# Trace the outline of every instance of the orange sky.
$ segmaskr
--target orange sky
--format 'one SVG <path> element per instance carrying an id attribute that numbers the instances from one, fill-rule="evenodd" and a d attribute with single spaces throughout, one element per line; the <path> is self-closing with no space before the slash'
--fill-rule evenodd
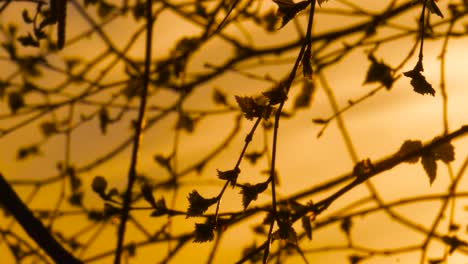
<path id="1" fill-rule="evenodd" d="M 406 77 L 401 77 L 390 91 L 382 91 L 342 115 L 359 159 L 379 159 L 398 150 L 404 140 L 408 139 L 428 141 L 442 132 L 442 102 L 438 88 L 440 67 L 438 57 L 442 41 L 426 41 L 425 45 L 424 74 L 437 90 L 435 98 L 414 93 Z M 278 170 L 281 177 L 280 197 L 299 192 L 311 184 L 325 181 L 351 171 L 353 164 L 335 121 L 330 125 L 321 138 L 315 137 L 321 127 L 310 122 L 313 118 L 330 116 L 333 112 L 323 89 L 319 87 L 311 108 L 300 112 L 292 119 L 281 121 L 278 146 Z M 1 171 L 9 179 L 40 179 L 56 175 L 55 161 L 63 159 L 64 137 L 51 139 L 41 157 L 21 162 L 15 161 L 16 149 L 28 142 L 42 140 L 36 123 L 0 139 L 0 157 Z M 447 169 L 440 163 L 436 181 L 431 186 L 421 165 L 404 164 L 371 179 L 384 201 L 392 201 L 411 196 L 445 192 L 450 183 Z M 421 240 L 422 236 L 403 227 L 381 212 L 354 220 L 353 237 L 356 244 L 374 248 L 407 245 Z M 446 80 L 449 97 L 449 124 L 452 131 L 468 123 L 466 102 L 468 91 L 465 87 L 467 61 L 466 40 L 452 39 L 447 56 Z M 334 92 L 340 108 L 346 106 L 348 100 L 359 98 L 377 85 L 362 85 L 369 64 L 363 49 L 358 49 L 336 65 L 325 70 L 325 74 Z M 73 135 L 72 160 L 75 165 L 82 166 L 104 154 L 122 140 L 128 137 L 130 117 L 126 117 L 121 124 L 113 125 L 106 136 L 100 134 L 97 122 L 92 122 L 79 128 Z M 178 159 L 179 169 L 183 170 L 218 144 L 232 130 L 232 114 L 206 119 L 197 124 L 197 132 L 193 134 L 180 133 L 181 146 Z M 228 100 L 234 104 L 234 95 L 256 95 L 269 87 L 267 82 L 255 81 L 230 72 L 204 86 L 187 99 L 186 109 L 214 109 L 209 99 L 214 86 L 229 94 Z M 144 135 L 139 170 L 157 180 L 168 176 L 152 159 L 155 153 L 169 154 L 172 146 L 175 115 L 171 115 Z M 197 28 L 168 12 L 161 16 L 155 25 L 154 44 L 154 57 L 158 58 L 169 51 L 179 37 L 200 34 Z M 87 196 L 84 202 L 101 209 L 103 203 L 89 188 L 92 178 L 97 175 L 104 175 L 111 186 L 124 188 L 129 161 L 128 149 L 104 165 L 82 175 Z M 240 226 L 227 230 L 214 263 L 231 263 L 239 258 L 242 247 L 250 244 L 253 237 L 249 229 L 262 220 L 257 217 Z M 243 138 L 254 122 L 244 120 L 240 136 L 204 169 L 203 178 L 190 174 L 187 179 L 196 182 L 203 179 L 216 180 L 216 169 L 224 170 L 233 166 L 241 149 Z M 230 55 L 226 44 L 219 40 L 213 40 L 200 52 L 195 55 L 188 69 L 194 72 L 201 70 L 205 62 L 218 63 Z M 58 56 L 91 58 L 103 52 L 105 45 L 94 36 L 66 47 Z M 439 206 L 438 202 L 403 206 L 396 211 L 425 226 L 429 226 Z M 398 64 L 413 44 L 414 38 L 406 38 L 383 46 L 378 51 L 378 57 L 393 65 Z M 335 225 L 317 231 L 312 241 L 301 244 L 304 249 L 322 246 L 347 244 L 343 234 Z M 118 47 L 123 47 L 136 26 L 130 16 L 105 26 L 105 31 Z M 204 263 L 213 244 L 189 243 L 171 263 Z M 296 33 L 291 23 L 273 35 L 249 25 L 248 29 L 261 46 L 281 41 Z M 107 228 L 84 258 L 114 248 L 115 230 Z M 265 178 L 259 174 L 268 165 L 264 159 L 257 168 L 242 162 L 239 182 L 257 182 Z M 41 208 L 53 208 L 57 191 L 61 186 L 54 185 L 39 193 L 30 206 Z M 69 40 L 87 29 L 88 25 L 71 6 L 69 13 L 67 31 Z M 369 194 L 365 186 L 360 186 L 342 197 L 328 209 L 330 213 Z M 137 258 L 129 263 L 154 263 L 147 260 L 166 256 L 167 243 L 147 250 L 139 249 Z M 307 255 L 310 263 L 339 263 L 350 253 L 345 251 Z M 242 209 L 241 198 L 237 190 L 227 190 L 221 204 L 222 212 Z M 374 258 L 364 263 L 417 263 L 420 253 Z M 321 14 L 316 16 L 315 32 L 326 30 L 348 21 Z M 451 164 L 455 174 L 468 153 L 467 138 L 456 141 L 456 160 Z M 57 222 L 56 228 L 72 233 L 84 226 L 82 217 L 72 217 Z M 257 68 L 251 71 L 260 74 L 268 73 L 276 79 L 290 69 L 290 64 Z M 199 219 L 175 217 L 173 227 L 176 233 L 191 230 Z M 22 6 L 16 3 L 1 14 L 0 24 L 20 18 Z M 148 218 L 148 212 L 137 214 L 152 231 L 158 230 L 166 219 Z M 179 189 L 176 206 L 180 211 L 187 208 L 187 196 L 194 185 Z M 149 104 L 163 106 L 173 102 L 176 95 L 162 91 Z M 467 225 L 463 199 L 457 201 L 457 218 L 462 226 Z M 196 187 L 199 192 L 209 197 L 217 194 L 222 186 Z M 145 43 L 141 38 L 129 53 L 133 57 L 142 57 Z M 263 134 L 259 131 L 255 136 L 250 150 L 259 150 L 262 146 Z M 360 1 L 359 5 L 378 10 L 381 6 L 376 0 Z M 121 71 L 116 69 L 105 78 L 106 82 L 123 79 Z M 448 263 L 459 263 L 467 258 L 455 252 Z M 254 203 L 259 206 L 270 200 L 269 190 Z M 4 245 L 0 245 L 0 259 L 12 259 Z M 435 243 L 428 258 L 437 257 L 442 247 Z M 128 241 L 141 239 L 141 235 L 129 228 Z M 168 192 L 155 192 L 155 196 L 171 200 L 172 194 Z M 10 68 L 3 58 L 0 66 L 6 77 Z M 418 58 L 414 57 L 402 71 L 410 70 Z M 23 198 L 27 196 L 31 189 L 17 188 Z M 468 190 L 468 182 L 463 179 L 458 190 Z M 235 35 L 240 34 L 237 28 L 228 28 L 225 32 Z M 6 227 L 10 221 L 0 217 L 0 227 Z M 322 5 L 330 8 L 340 5 L 331 1 Z M 325 198 L 325 193 L 310 198 L 316 201 Z M 292 257 L 289 263 L 301 263 L 299 257 Z M 0 127 L 8 127 L 12 123 L 0 121 Z M 107 258 L 93 263 L 110 263 L 111 259 Z M 402 18 L 411 24 L 415 16 Z M 2 113 L 8 110 L 4 102 L 0 107 Z M 83 114 L 90 112 L 92 108 L 82 107 Z M 57 80 L 50 76 L 43 84 Z M 263 238 L 256 237 L 257 244 L 263 243 Z M 263 0 L 265 10 L 271 3 Z M 286 105 L 286 109 L 291 109 L 291 100 Z M 292 94 L 297 93 L 298 87 L 293 87 Z M 58 60 L 53 54 L 51 61 Z"/>

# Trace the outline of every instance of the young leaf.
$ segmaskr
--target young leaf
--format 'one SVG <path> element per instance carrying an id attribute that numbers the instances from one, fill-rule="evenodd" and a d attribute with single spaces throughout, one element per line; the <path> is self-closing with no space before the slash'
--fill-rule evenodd
<path id="1" fill-rule="evenodd" d="M 164 198 L 160 198 L 153 206 L 155 210 L 151 213 L 151 216 L 155 217 L 164 215 L 168 213 L 168 210 L 166 205 L 165 200 Z"/>
<path id="2" fill-rule="evenodd" d="M 194 242 L 201 243 L 211 241 L 214 239 L 214 232 L 215 226 L 213 222 L 211 221 L 207 221 L 207 223 L 196 223 L 195 226 L 195 235 Z"/>
<path id="3" fill-rule="evenodd" d="M 22 17 L 24 22 L 28 24 L 32 23 L 33 21 L 30 16 L 27 9 L 24 9 L 22 12 Z"/>
<path id="4" fill-rule="evenodd" d="M 434 155 L 436 160 L 441 160 L 446 163 L 447 163 L 451 162 L 455 160 L 455 156 L 454 149 L 453 145 L 449 142 L 446 143 L 441 145 L 436 148 L 435 147 L 432 151 Z"/>
<path id="5" fill-rule="evenodd" d="M 358 255 L 354 254 L 353 255 L 349 255 L 348 258 L 350 264 L 357 264 L 361 262 L 361 261 L 365 259 L 365 257 L 363 256 Z"/>
<path id="6" fill-rule="evenodd" d="M 261 93 L 267 98 L 268 98 L 271 105 L 275 105 L 287 100 L 287 95 L 286 90 L 282 82 L 280 85 L 268 91 Z"/>
<path id="7" fill-rule="evenodd" d="M 39 43 L 29 32 L 28 35 L 24 36 L 21 36 L 16 39 L 21 43 L 21 45 L 25 47 L 30 46 L 35 47 L 39 47 Z"/>
<path id="8" fill-rule="evenodd" d="M 165 168 L 170 169 L 171 167 L 171 156 L 167 157 L 162 156 L 164 155 L 157 154 L 154 156 L 154 160 L 160 165 Z"/>
<path id="9" fill-rule="evenodd" d="M 290 221 L 280 221 L 279 219 L 278 223 L 279 229 L 272 234 L 272 238 L 275 239 L 279 239 L 286 240 L 290 243 L 295 244 L 297 244 L 297 235 Z"/>
<path id="10" fill-rule="evenodd" d="M 229 181 L 232 186 L 234 187 L 236 183 L 240 170 L 237 166 L 235 169 L 226 171 L 221 171 L 217 170 L 218 174 L 218 178 Z"/>
<path id="11" fill-rule="evenodd" d="M 208 199 L 203 197 L 195 190 L 193 190 L 189 195 L 188 199 L 189 201 L 189 207 L 187 213 L 187 217 L 194 216 L 202 215 L 210 206 L 214 204 L 218 201 L 217 197 L 210 198 Z"/>
<path id="12" fill-rule="evenodd" d="M 152 188 L 148 183 L 143 183 L 140 187 L 141 193 L 144 199 L 154 208 L 156 208 L 156 203 L 155 199 L 153 195 Z"/>
<path id="13" fill-rule="evenodd" d="M 350 235 L 350 234 L 352 226 L 352 221 L 350 217 L 346 217 L 341 221 L 340 228 L 346 235 L 348 238 Z"/>
<path id="14" fill-rule="evenodd" d="M 363 84 L 378 82 L 385 86 L 388 90 L 392 87 L 394 80 L 392 76 L 392 69 L 382 61 L 380 62 L 372 55 L 374 54 L 369 54 L 368 58 L 371 62 L 371 64 L 368 70 L 367 74 L 366 79 Z"/>
<path id="15" fill-rule="evenodd" d="M 303 1 L 296 3 L 295 3 L 291 0 L 273 0 L 278 6 L 278 10 L 277 15 L 281 17 L 282 17 L 282 23 L 281 27 L 283 27 L 300 12 L 309 6 L 309 1 Z"/>
<path id="16" fill-rule="evenodd" d="M 429 178 L 430 183 L 431 185 L 434 181 L 436 177 L 437 168 L 436 159 L 433 153 L 427 153 L 422 156 L 422 160 L 421 162 L 425 171 Z"/>
<path id="17" fill-rule="evenodd" d="M 460 246 L 467 246 L 468 244 L 468 243 L 459 239 L 458 237 L 454 236 L 443 236 L 442 238 L 444 242 L 450 246 L 449 253 L 450 254 L 451 254 Z"/>
<path id="18" fill-rule="evenodd" d="M 8 104 L 11 111 L 14 114 L 21 108 L 25 106 L 25 104 L 24 99 L 21 93 L 17 92 L 12 92 L 8 94 Z"/>
<path id="19" fill-rule="evenodd" d="M 244 209 L 246 209 L 250 203 L 250 202 L 255 200 L 258 198 L 258 194 L 263 193 L 261 192 L 265 191 L 268 186 L 268 182 L 263 182 L 265 183 L 261 183 L 253 185 L 248 184 L 248 183 L 241 187 L 242 188 L 240 193 L 243 195 L 243 203 Z"/>
<path id="20" fill-rule="evenodd" d="M 245 97 L 235 96 L 236 101 L 247 119 L 250 120 L 257 117 L 261 117 L 267 120 L 270 115 L 272 111 L 272 110 L 271 106 L 263 104 L 259 104 L 251 97 Z"/>
<path id="21" fill-rule="evenodd" d="M 444 17 L 441 11 L 436 4 L 434 0 L 430 0 L 427 2 L 427 6 L 431 13 L 435 14 L 442 18 Z"/>
<path id="22" fill-rule="evenodd" d="M 426 78 L 421 74 L 422 68 L 422 66 L 418 67 L 418 64 L 413 70 L 406 72 L 403 73 L 405 76 L 411 78 L 411 82 L 410 82 L 413 87 L 413 90 L 418 93 L 423 95 L 427 94 L 431 94 L 433 97 L 435 94 L 435 90 L 433 89 L 431 84 L 427 82 Z"/>
<path id="23" fill-rule="evenodd" d="M 321 6 L 321 4 L 328 1 L 329 0 L 318 0 L 318 5 Z"/>
<path id="24" fill-rule="evenodd" d="M 218 89 L 215 89 L 214 88 L 212 97 L 215 104 L 226 105 L 227 105 L 227 102 L 226 95 Z"/>
<path id="25" fill-rule="evenodd" d="M 398 150 L 398 155 L 403 156 L 407 154 L 408 153 L 410 153 L 419 149 L 423 146 L 421 141 L 419 140 L 414 141 L 410 140 L 406 140 L 402 145 L 400 148 L 399 152 Z M 416 156 L 405 161 L 409 163 L 414 163 L 418 162 L 419 158 L 419 156 Z"/>

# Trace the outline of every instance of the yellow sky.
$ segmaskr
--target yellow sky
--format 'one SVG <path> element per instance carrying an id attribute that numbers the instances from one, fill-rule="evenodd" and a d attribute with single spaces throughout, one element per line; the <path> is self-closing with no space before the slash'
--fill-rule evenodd
<path id="1" fill-rule="evenodd" d="M 398 150 L 404 140 L 408 139 L 428 141 L 442 132 L 442 102 L 439 89 L 439 55 L 442 42 L 426 41 L 425 48 L 424 74 L 437 90 L 436 97 L 422 96 L 413 92 L 407 77 L 401 77 L 390 91 L 382 91 L 348 111 L 342 116 L 359 158 L 379 159 Z M 333 113 L 323 88 L 316 92 L 312 108 L 300 112 L 291 120 L 281 121 L 278 146 L 278 170 L 281 177 L 280 198 L 301 191 L 312 184 L 325 181 L 351 171 L 354 163 L 351 159 L 335 122 L 330 125 L 320 139 L 316 136 L 321 127 L 311 122 L 312 118 L 326 118 Z M 37 127 L 39 121 L 13 134 L 0 139 L 0 156 L 1 172 L 9 179 L 39 179 L 56 175 L 55 161 L 63 159 L 64 137 L 53 138 L 41 157 L 21 162 L 15 162 L 16 149 L 28 142 L 36 142 L 42 138 Z M 409 196 L 445 192 L 450 183 L 447 170 L 440 162 L 436 181 L 431 186 L 421 165 L 402 165 L 371 179 L 384 201 L 392 201 Z M 403 227 L 382 213 L 354 219 L 353 242 L 371 248 L 384 248 L 390 246 L 403 246 L 422 240 L 422 235 Z M 454 130 L 467 123 L 466 62 L 468 58 L 465 40 L 452 39 L 448 53 L 446 75 L 449 103 L 450 130 Z M 362 49 L 348 56 L 337 65 L 324 71 L 340 107 L 346 106 L 348 100 L 358 98 L 377 86 L 362 84 L 369 63 Z M 113 125 L 106 136 L 100 134 L 97 122 L 92 122 L 79 128 L 73 135 L 72 160 L 75 165 L 82 166 L 104 154 L 129 135 L 129 121 L 135 116 L 125 118 L 122 124 Z M 197 126 L 197 132 L 192 135 L 182 132 L 178 162 L 180 171 L 189 166 L 212 149 L 232 130 L 232 114 L 203 120 Z M 168 154 L 172 147 L 175 115 L 171 115 L 144 135 L 139 170 L 157 181 L 168 176 L 153 160 L 153 154 Z M 188 109 L 213 108 L 206 98 L 211 98 L 212 87 L 217 87 L 228 94 L 229 101 L 234 104 L 234 95 L 256 95 L 269 87 L 267 82 L 254 81 L 236 74 L 227 74 L 198 89 L 183 106 Z M 169 51 L 179 37 L 198 35 L 199 31 L 176 16 L 166 13 L 155 24 L 154 45 L 154 58 Z M 128 149 L 105 164 L 83 175 L 87 195 L 85 201 L 100 209 L 103 203 L 89 188 L 92 178 L 97 175 L 104 175 L 111 185 L 123 188 L 128 170 L 129 154 Z M 262 220 L 257 217 L 226 231 L 214 263 L 231 263 L 238 260 L 243 247 L 251 244 L 253 238 L 250 229 Z M 241 132 L 234 142 L 203 170 L 203 176 L 189 175 L 187 179 L 196 182 L 205 179 L 216 181 L 216 169 L 226 170 L 234 166 L 241 149 L 243 138 L 254 122 L 244 120 Z M 202 69 L 204 62 L 218 63 L 230 55 L 226 43 L 213 39 L 194 59 L 190 69 L 195 72 Z M 105 45 L 94 36 L 64 49 L 58 56 L 93 58 L 103 52 Z M 302 243 L 303 249 L 332 245 L 345 245 L 346 241 L 337 224 L 314 232 L 314 240 Z M 396 211 L 425 226 L 429 225 L 439 207 L 439 203 L 426 203 L 401 207 Z M 205 263 L 213 243 L 189 243 L 171 263 Z M 414 39 L 406 38 L 381 47 L 377 56 L 392 65 L 399 62 L 411 47 Z M 123 47 L 135 27 L 130 16 L 103 28 L 118 47 Z M 264 46 L 285 39 L 295 33 L 292 22 L 275 34 L 266 34 L 256 27 L 251 29 L 252 34 Z M 138 256 L 129 263 L 151 263 L 165 256 L 168 245 L 164 244 L 137 250 Z M 114 248 L 114 228 L 107 228 L 84 258 Z M 67 31 L 69 40 L 89 27 L 74 8 L 70 8 Z M 265 178 L 259 174 L 268 165 L 264 159 L 256 169 L 243 162 L 241 168 L 240 182 L 257 182 Z M 55 185 L 40 192 L 31 205 L 40 208 L 53 208 L 56 199 L 51 199 L 61 187 Z M 307 255 L 310 263 L 340 263 L 350 252 L 343 251 Z M 369 194 L 365 186 L 360 186 L 342 197 L 329 208 L 331 212 Z M 420 253 L 374 258 L 364 263 L 417 263 Z M 228 190 L 220 205 L 223 212 L 241 208 L 241 197 L 237 190 Z M 63 231 L 72 233 L 86 225 L 81 217 L 71 217 L 57 222 L 56 227 Z M 455 174 L 468 153 L 467 139 L 456 140 L 456 160 L 452 163 Z M 348 21 L 318 14 L 315 30 L 319 32 Z M 292 65 L 276 65 L 253 70 L 258 74 L 269 73 L 277 81 Z M 175 233 L 191 230 L 199 219 L 175 217 L 173 227 Z M 19 18 L 23 7 L 16 3 L 2 13 L 1 23 Z M 150 218 L 146 212 L 137 214 L 152 232 L 157 231 L 166 220 Z M 184 211 L 187 206 L 187 195 L 195 187 L 192 185 L 179 189 L 176 208 Z M 167 105 L 174 101 L 174 94 L 166 92 L 154 97 L 150 104 Z M 218 185 L 196 188 L 207 197 L 216 195 L 222 187 Z M 130 52 L 132 57 L 143 57 L 144 42 L 142 37 Z M 251 150 L 259 150 L 262 146 L 263 135 L 260 130 L 255 136 Z M 457 217 L 461 226 L 466 226 L 466 214 L 460 201 Z M 130 226 L 127 241 L 141 240 L 141 235 Z M 379 10 L 378 0 L 361 1 L 360 5 Z M 110 73 L 106 81 L 120 80 L 125 77 L 117 70 Z M 456 252 L 449 260 L 451 264 L 467 260 Z M 270 200 L 269 190 L 254 204 L 261 205 Z M 155 196 L 171 200 L 172 194 L 168 192 L 155 192 Z M 11 257 L 5 247 L 0 245 L 0 259 Z M 430 258 L 440 256 L 440 244 L 431 251 Z M 410 70 L 416 61 L 415 56 L 402 71 Z M 468 182 L 462 179 L 459 190 L 467 190 Z M 326 196 L 329 192 L 308 198 L 317 201 Z M 30 191 L 22 187 L 20 194 L 25 198 Z M 0 224 L 3 229 L 10 221 L 0 218 Z M 0 67 L 7 73 L 9 69 L 2 59 Z M 301 263 L 299 257 L 294 257 L 287 263 Z M 332 7 L 340 5 L 331 1 L 322 6 Z M 111 263 L 110 257 L 93 263 Z M 230 28 L 225 32 L 239 34 L 238 29 Z M 263 242 L 263 238 L 258 235 L 255 239 L 258 245 Z M 90 112 L 91 108 L 82 107 L 84 113 Z M 3 102 L 0 111 L 8 110 Z M 299 87 L 293 87 L 292 94 L 296 93 Z M 414 21 L 416 14 L 407 21 Z M 285 107 L 290 110 L 291 101 Z M 295 226 L 297 230 L 301 230 L 300 224 Z M 10 125 L 2 121 L 1 126 Z"/>

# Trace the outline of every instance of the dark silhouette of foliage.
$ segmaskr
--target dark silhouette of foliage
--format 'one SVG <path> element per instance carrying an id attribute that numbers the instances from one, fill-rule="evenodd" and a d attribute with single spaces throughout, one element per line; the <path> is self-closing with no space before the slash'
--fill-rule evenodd
<path id="1" fill-rule="evenodd" d="M 452 40 L 467 39 L 468 0 L 404 0 L 373 1 L 323 0 L 234 0 L 230 1 L 72 0 L 2 0 L 0 4 L 1 23 L 0 28 L 0 99 L 0 137 L 2 148 L 15 162 L 0 169 L 0 204 L 3 210 L 0 231 L 1 250 L 17 263 L 83 263 L 100 262 L 171 263 L 183 258 L 184 250 L 191 246 L 201 253 L 192 261 L 212 263 L 278 262 L 311 263 L 316 253 L 345 252 L 341 261 L 353 264 L 363 263 L 378 256 L 392 257 L 407 253 L 417 253 L 420 263 L 449 263 L 452 255 L 468 256 L 468 237 L 462 226 L 464 217 L 456 214 L 457 203 L 468 195 L 462 182 L 468 163 L 464 137 L 468 132 L 468 121 L 449 111 L 448 97 L 455 92 L 447 84 L 447 54 Z M 417 133 L 405 136 L 398 146 L 380 148 L 388 155 L 360 158 L 346 124 L 349 114 L 375 99 L 376 94 L 386 98 L 403 94 L 407 98 L 442 105 L 441 114 L 426 124 L 425 116 L 413 121 L 424 127 L 442 127 L 442 133 Z M 359 243 L 357 226 L 365 217 L 382 214 L 395 223 L 421 235 L 418 242 L 401 240 L 401 246 L 378 247 Z M 408 171 L 417 166 L 428 176 L 430 188 L 443 180 L 446 191 L 423 194 L 415 191 L 390 202 L 374 182 L 377 177 L 390 177 L 406 162 Z M 352 164 L 340 169 L 345 172 L 342 176 L 327 178 L 324 171 L 331 163 L 323 162 L 321 150 L 306 148 L 306 141 L 320 141 L 335 131 L 342 137 Z M 435 201 L 440 205 L 426 225 L 398 212 L 397 207 Z M 296 131 L 312 126 L 317 135 L 295 141 L 301 151 L 284 152 L 283 128 L 294 122 Z M 311 160 L 301 177 L 301 188 L 286 192 L 280 184 L 292 182 L 294 162 L 305 157 Z M 348 93 L 354 87 L 339 87 L 334 81 L 358 69 L 364 76 L 353 76 L 363 84 L 358 93 Z M 239 237 L 236 260 L 222 256 L 223 238 L 233 233 Z M 339 231 L 345 243 L 322 246 L 319 233 L 329 226 Z M 405 134 L 388 121 L 389 128 L 377 135 L 382 144 L 395 134 Z M 356 54 L 362 58 L 350 69 L 331 74 L 343 62 Z M 438 84 L 433 70 L 423 72 L 438 57 L 440 65 Z M 327 116 L 316 109 L 328 99 L 332 112 Z M 361 200 L 350 197 L 359 189 L 368 193 Z M 384 50 L 396 48 L 399 56 L 391 56 Z M 432 253 L 431 245 L 436 243 L 443 249 Z M 385 236 L 385 226 L 378 226 L 379 236 Z M 410 183 L 392 181 L 402 189 Z M 19 175 L 26 168 L 35 175 Z M 435 55 L 433 45 L 439 44 L 440 53 Z M 320 166 L 312 167 L 312 160 L 320 160 Z M 338 153 L 331 162 L 338 167 Z M 402 119 L 409 109 L 401 107 Z M 280 170 L 284 165 L 292 171 Z"/>

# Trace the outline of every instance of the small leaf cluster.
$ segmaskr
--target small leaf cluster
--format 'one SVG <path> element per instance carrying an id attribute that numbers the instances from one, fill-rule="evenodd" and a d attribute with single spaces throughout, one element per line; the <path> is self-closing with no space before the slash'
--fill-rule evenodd
<path id="1" fill-rule="evenodd" d="M 311 221 L 315 219 L 314 204 L 311 202 L 306 205 L 301 204 L 296 201 L 290 201 L 286 204 L 283 204 L 280 206 L 275 219 L 278 224 L 278 229 L 272 234 L 274 239 L 280 239 L 288 241 L 290 243 L 296 244 L 297 240 L 296 232 L 292 225 L 296 219 L 301 218 L 302 228 L 304 229 L 305 233 L 310 240 L 312 237 L 312 228 Z M 263 223 L 268 224 L 273 221 L 273 214 L 270 212 L 265 219 Z"/>
<path id="2" fill-rule="evenodd" d="M 228 181 L 231 185 L 233 188 L 236 184 L 239 173 L 240 175 L 240 170 L 237 166 L 236 168 L 232 170 L 224 171 L 217 170 L 218 176 L 219 179 Z"/>
<path id="3" fill-rule="evenodd" d="M 259 99 L 255 99 L 251 97 L 247 97 L 235 96 L 236 101 L 244 115 L 248 120 L 252 120 L 255 118 L 262 118 L 266 120 L 269 118 L 272 112 L 273 108 L 264 100 Z"/>
<path id="4" fill-rule="evenodd" d="M 213 240 L 215 235 L 214 232 L 216 228 L 216 224 L 214 220 L 211 218 L 207 218 L 207 220 L 203 223 L 196 223 L 195 225 L 195 229 L 194 236 L 195 234 L 194 242 L 199 243 L 208 242 Z"/>
<path id="5" fill-rule="evenodd" d="M 440 160 L 446 163 L 452 162 L 455 158 L 454 148 L 452 144 L 448 142 L 431 149 L 422 153 L 421 158 L 421 163 L 429 179 L 430 184 L 432 184 L 436 178 L 437 166 L 436 160 Z M 423 146 L 422 142 L 418 140 L 415 141 L 411 140 L 406 140 L 401 147 L 398 153 L 399 156 L 404 156 L 410 153 L 413 153 L 419 149 Z M 412 156 L 405 162 L 412 163 L 417 163 L 421 156 Z"/>
<path id="6" fill-rule="evenodd" d="M 251 202 L 257 200 L 259 194 L 264 192 L 267 188 L 269 184 L 269 181 L 265 181 L 267 182 L 260 183 L 253 185 L 247 183 L 241 186 L 242 202 L 245 211 Z"/>
<path id="7" fill-rule="evenodd" d="M 202 197 L 196 190 L 194 190 L 189 194 L 188 199 L 189 203 L 189 207 L 187 211 L 187 217 L 195 216 L 199 216 L 203 214 L 209 207 L 213 205 L 219 200 L 218 197 L 206 198 Z"/>

